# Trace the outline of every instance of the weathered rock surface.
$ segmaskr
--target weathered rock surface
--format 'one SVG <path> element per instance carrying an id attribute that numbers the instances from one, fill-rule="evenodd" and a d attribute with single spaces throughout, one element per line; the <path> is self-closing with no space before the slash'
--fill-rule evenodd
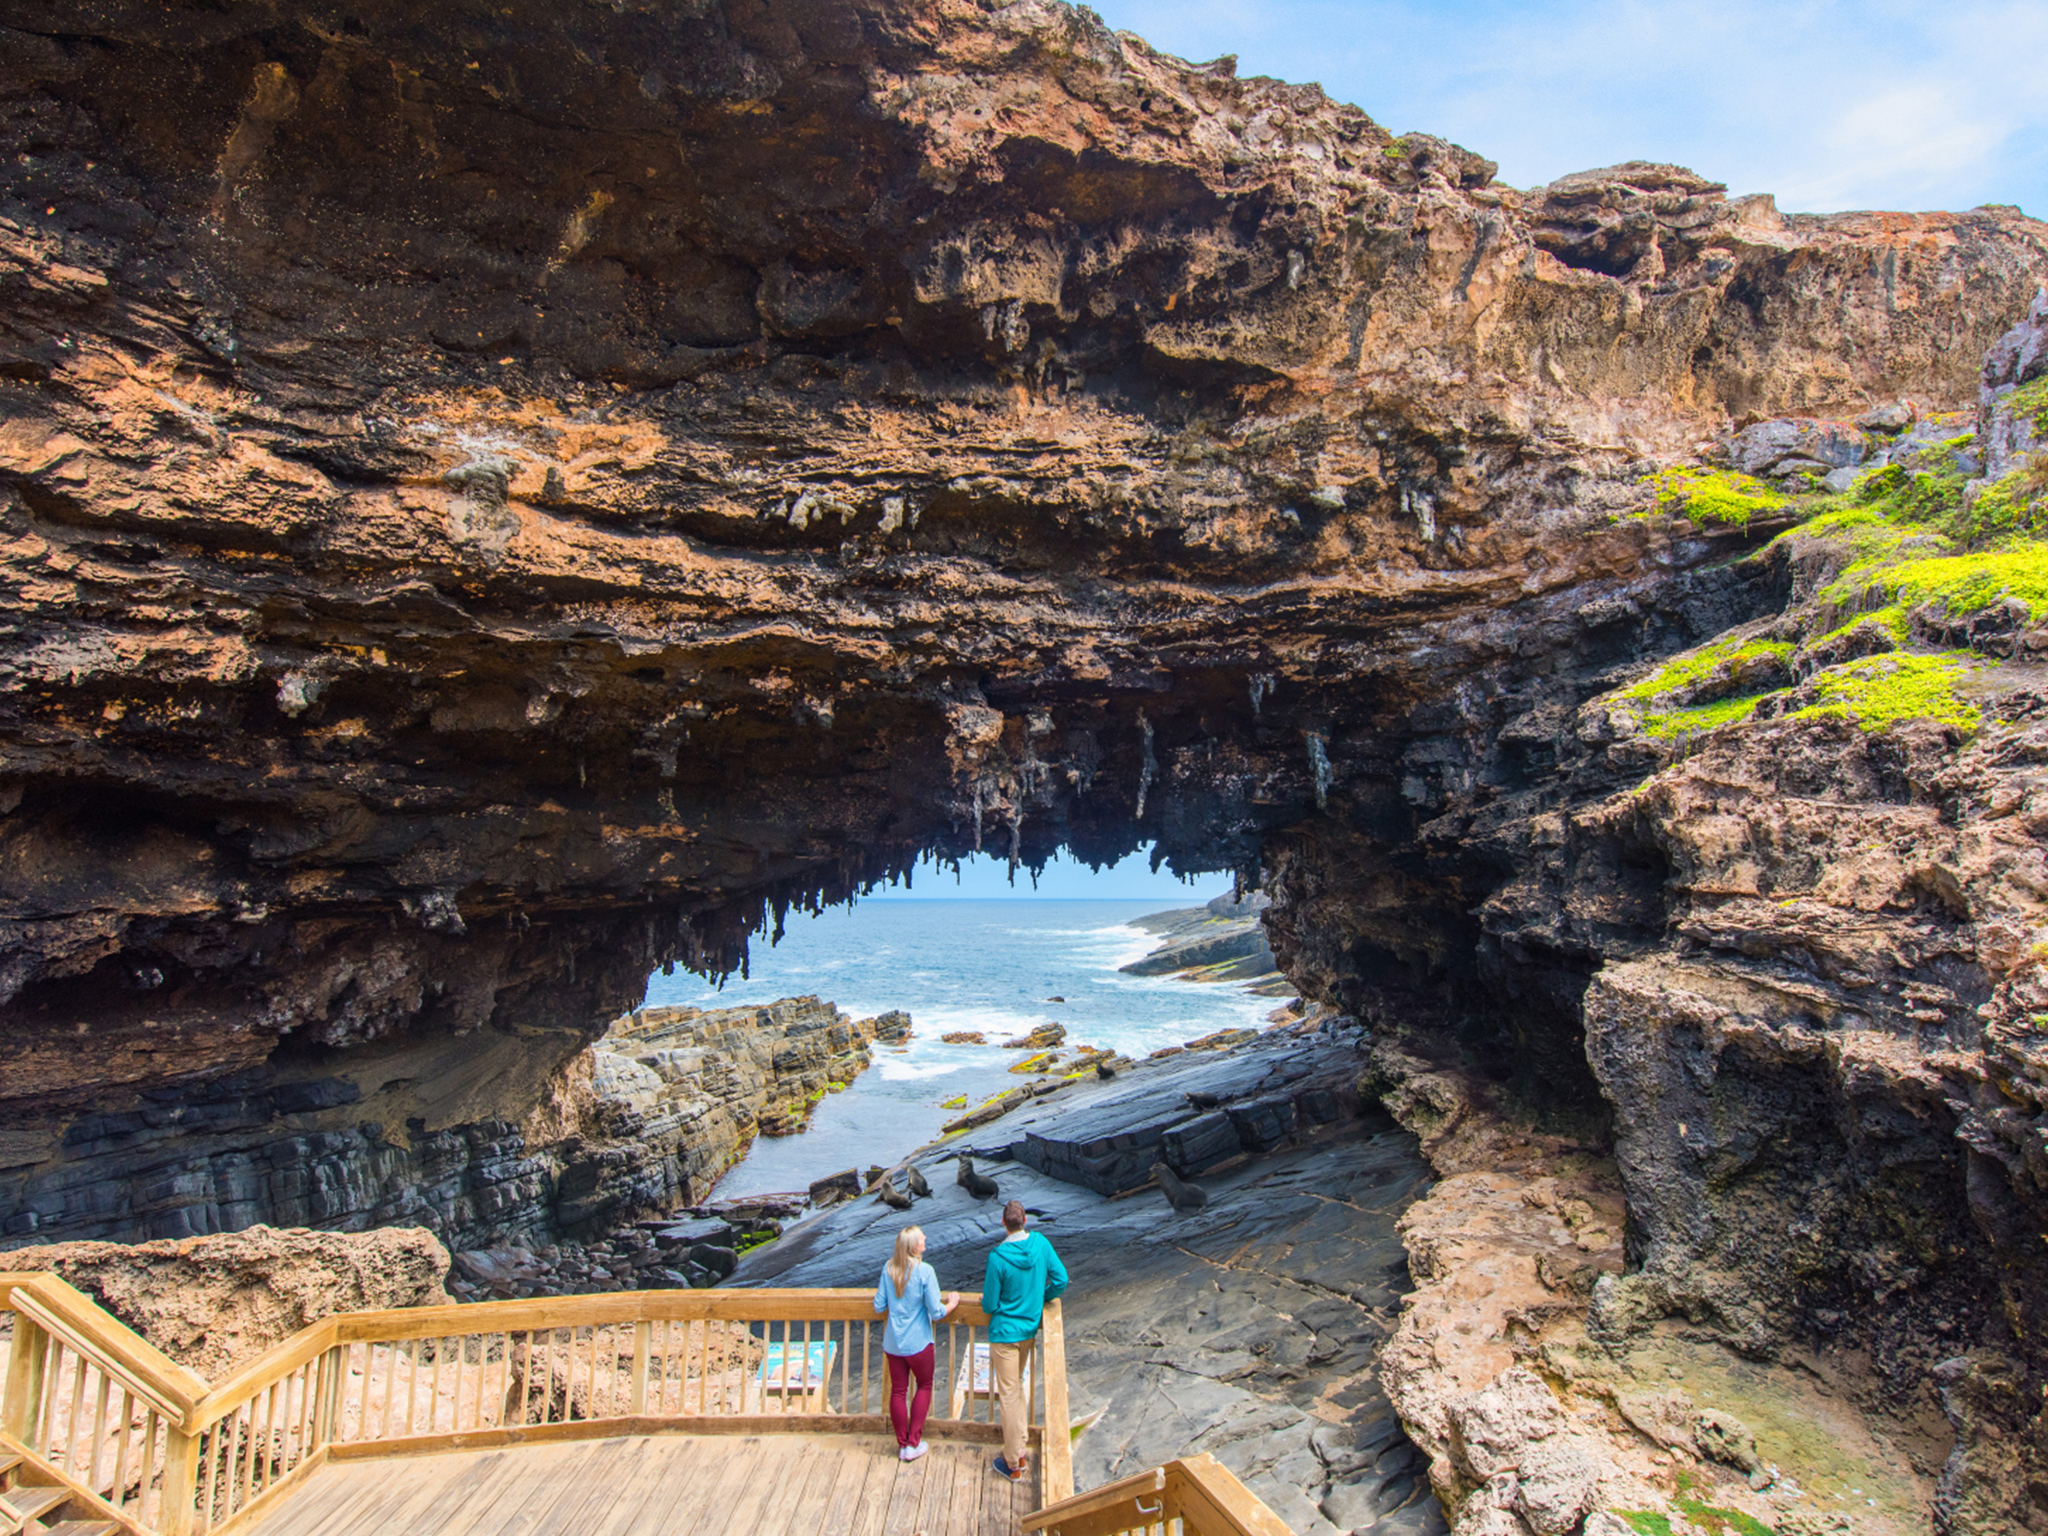
<path id="1" fill-rule="evenodd" d="M 1119 969 L 1133 975 L 1180 975 L 1186 980 L 1219 982 L 1252 980 L 1275 975 L 1276 968 L 1260 915 L 1271 902 L 1260 892 L 1239 900 L 1225 894 L 1200 907 L 1155 914 L 1132 924 L 1160 936 L 1159 948 Z M 1275 996 L 1290 995 L 1284 984 L 1268 989 Z"/>
<path id="2" fill-rule="evenodd" d="M 566 1164 L 558 1186 L 557 1225 L 570 1228 L 702 1202 L 723 1173 L 743 1156 L 755 1134 L 786 1135 L 802 1132 L 823 1096 L 844 1087 L 869 1065 L 869 1043 L 903 1037 L 911 1020 L 899 1011 L 858 1022 L 813 995 L 757 1007 L 705 1010 L 682 1007 L 644 1009 L 619 1019 L 591 1052 L 600 1104 L 585 1120 L 581 1160 Z"/>
<path id="3" fill-rule="evenodd" d="M 11 1250 L 0 1261 L 9 1270 L 49 1270 L 81 1290 L 176 1361 L 214 1380 L 312 1322 L 337 1313 L 446 1303 L 451 1299 L 442 1286 L 451 1266 L 448 1252 L 431 1232 L 388 1227 L 360 1234 L 255 1227 L 235 1233 L 129 1245 L 79 1241 Z"/>
<path id="4" fill-rule="evenodd" d="M 856 1022 L 814 996 L 727 1010 L 655 1009 L 620 1017 L 599 1043 L 558 1060 L 561 1037 L 489 1035 L 312 1054 L 261 1074 L 271 1084 L 252 1092 L 251 1075 L 131 1111 L 83 1116 L 55 1143 L 18 1124 L 16 1145 L 48 1160 L 0 1173 L 17 1181 L 0 1245 L 30 1243 L 38 1230 L 82 1228 L 101 1234 L 186 1233 L 195 1225 L 243 1226 L 268 1213 L 348 1230 L 411 1223 L 434 1229 L 459 1250 L 597 1237 L 647 1215 L 701 1202 L 757 1135 L 800 1131 L 818 1100 L 865 1068 L 869 1041 L 899 1038 L 911 1023 L 900 1011 Z M 519 1123 L 486 1118 L 508 1100 L 527 1103 Z"/>
<path id="5" fill-rule="evenodd" d="M 841 896 L 929 850 L 1114 855 L 1150 837 L 1181 867 L 1250 866 L 1265 834 L 1312 817 L 1342 785 L 1398 823 L 1469 769 L 1437 752 L 1445 730 L 1494 731 L 1627 654 L 1682 644 L 1765 600 L 1724 566 L 1754 535 L 1609 521 L 1640 504 L 1639 465 L 1714 437 L 1730 414 L 1849 413 L 1906 396 L 1961 404 L 1982 353 L 2048 270 L 2040 226 L 2011 212 L 1795 218 L 1671 168 L 1628 164 L 1526 194 L 1492 184 L 1485 160 L 1294 87 L 1181 64 L 1045 0 L 990 11 L 950 0 L 849 0 L 695 12 L 376 6 L 291 28 L 264 4 L 59 16 L 27 0 L 6 7 L 4 574 L 10 609 L 0 710 L 6 1204 L 24 1231 L 93 1232 L 121 1219 L 65 1162 L 167 1191 L 137 1224 L 197 1231 L 305 1209 L 308 1220 L 416 1219 L 413 1188 L 482 1229 L 532 1204 L 521 1141 L 544 1084 L 662 961 L 729 965 L 764 905 Z"/>

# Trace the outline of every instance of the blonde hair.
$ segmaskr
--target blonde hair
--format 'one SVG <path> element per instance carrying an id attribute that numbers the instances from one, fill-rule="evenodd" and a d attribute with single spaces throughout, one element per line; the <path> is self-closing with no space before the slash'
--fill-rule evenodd
<path id="1" fill-rule="evenodd" d="M 910 1277 L 919 1259 L 924 1243 L 924 1235 L 920 1227 L 913 1225 L 903 1228 L 897 1235 L 893 1255 L 886 1268 L 897 1296 L 901 1297 L 904 1293 Z"/>

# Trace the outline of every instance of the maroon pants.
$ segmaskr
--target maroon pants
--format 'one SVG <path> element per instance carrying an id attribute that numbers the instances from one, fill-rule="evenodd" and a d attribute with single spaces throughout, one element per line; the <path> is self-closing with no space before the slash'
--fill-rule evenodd
<path id="1" fill-rule="evenodd" d="M 890 1381 L 890 1416 L 900 1447 L 908 1447 L 920 1443 L 931 1403 L 936 1353 L 934 1345 L 928 1345 L 921 1351 L 911 1356 L 885 1355 Z M 909 1379 L 914 1374 L 917 1387 L 913 1396 L 909 1392 Z"/>

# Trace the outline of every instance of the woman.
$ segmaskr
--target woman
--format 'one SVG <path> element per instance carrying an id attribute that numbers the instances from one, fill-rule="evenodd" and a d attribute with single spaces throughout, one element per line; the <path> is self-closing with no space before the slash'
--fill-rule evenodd
<path id="1" fill-rule="evenodd" d="M 921 1228 L 912 1225 L 899 1232 L 892 1257 L 884 1267 L 874 1299 L 875 1311 L 888 1314 L 883 1343 L 890 1381 L 890 1415 L 899 1444 L 899 1459 L 912 1462 L 926 1453 L 922 1433 L 930 1406 L 936 1353 L 932 1325 L 958 1307 L 958 1292 L 941 1297 L 934 1269 L 922 1261 L 926 1243 Z M 909 1380 L 916 1377 L 916 1396 L 906 1405 Z"/>

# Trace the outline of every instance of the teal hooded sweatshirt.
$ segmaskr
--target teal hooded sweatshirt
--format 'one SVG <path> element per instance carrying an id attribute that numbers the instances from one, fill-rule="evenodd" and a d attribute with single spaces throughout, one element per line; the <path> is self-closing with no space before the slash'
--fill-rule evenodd
<path id="1" fill-rule="evenodd" d="M 987 1259 L 981 1305 L 990 1318 L 988 1337 L 993 1342 L 1015 1343 L 1030 1339 L 1039 1327 L 1045 1302 L 1061 1295 L 1069 1285 L 1069 1276 L 1049 1241 L 1034 1231 L 1020 1241 L 999 1243 Z"/>

